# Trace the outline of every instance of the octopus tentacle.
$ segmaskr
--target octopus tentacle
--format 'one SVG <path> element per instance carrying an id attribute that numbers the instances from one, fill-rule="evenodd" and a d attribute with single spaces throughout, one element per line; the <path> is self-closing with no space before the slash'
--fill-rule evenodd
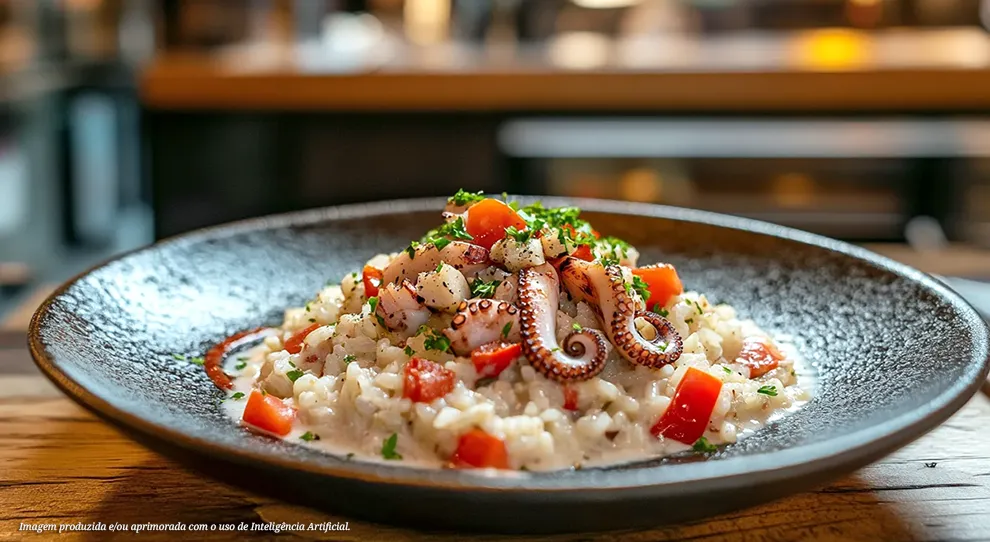
<path id="1" fill-rule="evenodd" d="M 561 347 L 556 340 L 556 323 L 559 287 L 556 271 L 549 265 L 545 265 L 519 270 L 519 297 L 522 350 L 533 368 L 549 379 L 559 382 L 581 381 L 592 378 L 604 369 L 608 352 L 608 345 L 602 333 L 596 330 L 588 329 L 572 332 L 565 338 Z"/>
<path id="2" fill-rule="evenodd" d="M 462 302 L 457 308 L 450 327 L 442 331 L 451 342 L 451 347 L 457 355 L 465 355 L 481 345 L 501 339 L 511 342 L 520 341 L 519 310 L 515 305 L 504 301 L 488 299 L 473 299 Z"/>
<path id="3" fill-rule="evenodd" d="M 599 283 L 598 296 L 606 332 L 622 356 L 632 363 L 653 368 L 658 368 L 676 361 L 684 350 L 681 338 L 668 321 L 659 315 L 648 311 L 636 311 L 633 300 L 627 292 L 621 268 L 615 264 L 604 267 L 604 281 L 592 275 L 592 281 Z M 644 338 L 635 325 L 636 317 L 642 317 L 655 327 L 658 336 L 652 341 Z"/>

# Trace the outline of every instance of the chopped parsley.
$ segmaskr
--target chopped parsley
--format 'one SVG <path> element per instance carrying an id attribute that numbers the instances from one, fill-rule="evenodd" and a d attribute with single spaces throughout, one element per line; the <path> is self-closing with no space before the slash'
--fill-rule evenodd
<path id="1" fill-rule="evenodd" d="M 299 438 L 304 441 L 308 442 L 316 440 L 320 440 L 320 436 L 309 431 L 308 431 L 299 437 Z"/>
<path id="2" fill-rule="evenodd" d="M 420 241 L 423 244 L 433 244 L 439 251 L 445 247 L 454 239 L 470 241 L 474 238 L 467 232 L 463 217 L 459 217 L 452 221 L 444 224 L 428 232 Z M 410 256 L 414 257 L 415 249 L 419 244 L 414 242 L 409 248 L 414 252 L 410 252 Z"/>
<path id="3" fill-rule="evenodd" d="M 464 206 L 473 204 L 485 199 L 482 191 L 476 192 L 468 192 L 460 188 L 452 197 L 448 198 L 448 203 L 457 206 Z"/>
<path id="4" fill-rule="evenodd" d="M 662 307 L 657 303 L 658 304 L 654 304 L 652 311 L 660 316 L 665 318 L 668 317 L 669 313 L 666 309 Z"/>
<path id="5" fill-rule="evenodd" d="M 376 312 L 379 302 L 379 298 L 377 296 L 368 298 L 368 302 L 370 309 L 370 314 L 374 316 L 381 327 L 385 328 L 387 327 L 385 323 L 384 318 Z"/>
<path id="6" fill-rule="evenodd" d="M 345 366 L 350 363 L 356 361 L 356 356 L 352 354 L 349 354 L 344 356 L 343 361 L 345 365 Z"/>
<path id="7" fill-rule="evenodd" d="M 639 294 L 640 298 L 644 300 L 644 302 L 649 299 L 650 295 L 649 286 L 643 279 L 636 275 L 633 276 L 632 288 Z"/>
<path id="8" fill-rule="evenodd" d="M 527 228 L 520 230 L 513 226 L 508 226 L 505 230 L 506 237 L 510 237 L 520 244 L 528 243 L 534 234 L 534 229 Z"/>
<path id="9" fill-rule="evenodd" d="M 733 370 L 728 367 L 723 366 L 723 370 L 728 374 L 732 374 Z"/>
<path id="10" fill-rule="evenodd" d="M 315 323 L 316 322 L 316 318 L 310 318 L 307 320 L 311 323 Z"/>
<path id="11" fill-rule="evenodd" d="M 598 259 L 603 266 L 619 265 L 619 260 L 608 255 L 604 255 Z"/>
<path id="12" fill-rule="evenodd" d="M 305 311 L 307 312 L 311 312 L 311 303 L 309 302 L 307 302 L 305 306 Z"/>
<path id="13" fill-rule="evenodd" d="M 778 395 L 776 387 L 772 385 L 766 385 L 758 389 L 757 392 L 758 393 L 766 395 L 773 397 Z"/>
<path id="14" fill-rule="evenodd" d="M 503 327 L 501 331 L 501 335 L 503 338 L 507 338 L 512 328 L 512 322 L 510 321 Z"/>
<path id="15" fill-rule="evenodd" d="M 444 262 L 441 260 L 442 261 L 438 262 L 437 266 L 434 271 L 436 273 L 440 272 L 444 265 Z"/>
<path id="16" fill-rule="evenodd" d="M 241 360 L 235 364 L 234 369 L 239 371 L 245 369 L 247 365 L 247 361 Z"/>
<path id="17" fill-rule="evenodd" d="M 497 280 L 494 280 L 490 282 L 486 282 L 478 278 L 476 278 L 470 285 L 471 293 L 473 297 L 482 298 L 492 298 L 494 295 L 497 288 L 501 282 Z"/>
<path id="18" fill-rule="evenodd" d="M 713 453 L 717 451 L 717 447 L 708 442 L 708 440 L 704 437 L 700 437 L 694 444 L 692 448 L 695 452 L 704 453 Z"/>
<path id="19" fill-rule="evenodd" d="M 294 382 L 304 375 L 304 371 L 298 369 L 294 369 L 285 373 L 286 377 L 290 379 L 290 381 Z"/>
<path id="20" fill-rule="evenodd" d="M 686 323 L 691 324 L 695 321 L 694 320 L 693 318 L 688 318 L 684 320 L 685 322 Z"/>
<path id="21" fill-rule="evenodd" d="M 449 350 L 451 342 L 448 338 L 441 333 L 435 331 L 424 324 L 418 330 L 417 335 L 425 333 L 424 347 L 429 350 L 434 350 L 442 352 L 446 352 Z"/>
<path id="22" fill-rule="evenodd" d="M 395 451 L 397 443 L 398 436 L 395 432 L 390 437 L 383 442 L 381 453 L 383 458 L 387 460 L 401 460 L 402 456 Z"/>
<path id="23" fill-rule="evenodd" d="M 236 392 L 230 396 L 230 399 L 234 400 L 238 400 L 243 398 L 246 395 L 242 392 Z"/>
<path id="24" fill-rule="evenodd" d="M 694 306 L 695 306 L 697 310 L 699 315 L 703 315 L 705 313 L 704 312 L 697 300 L 693 301 L 692 302 Z"/>
<path id="25" fill-rule="evenodd" d="M 411 259 L 414 259 L 416 254 L 416 250 L 420 245 L 420 243 L 416 241 L 412 241 L 409 246 L 405 250 Z"/>
<path id="26" fill-rule="evenodd" d="M 551 349 L 551 352 L 556 353 L 556 352 L 560 352 L 563 350 L 559 347 L 555 347 Z"/>
<path id="27" fill-rule="evenodd" d="M 584 329 L 582 327 L 579 323 L 575 322 L 572 325 L 572 329 L 576 332 L 580 332 Z"/>
<path id="28" fill-rule="evenodd" d="M 173 358 L 180 361 L 186 361 L 187 359 L 188 358 L 184 355 L 180 354 L 173 354 Z"/>
<path id="29" fill-rule="evenodd" d="M 188 359 L 189 362 L 198 365 L 204 365 L 205 361 L 203 357 L 192 357 Z"/>
<path id="30" fill-rule="evenodd" d="M 404 353 L 408 356 L 412 357 L 415 353 L 415 352 L 412 348 L 412 347 L 407 345 L 404 349 Z"/>

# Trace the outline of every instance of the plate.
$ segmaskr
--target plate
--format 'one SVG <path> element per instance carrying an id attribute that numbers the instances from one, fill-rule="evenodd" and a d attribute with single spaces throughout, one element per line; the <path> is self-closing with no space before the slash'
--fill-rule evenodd
<path id="1" fill-rule="evenodd" d="M 32 355 L 45 374 L 76 401 L 150 447 L 210 475 L 262 493 L 357 518 L 422 527 L 532 533 L 637 528 L 701 518 L 757 504 L 823 485 L 904 446 L 948 418 L 974 394 L 988 373 L 988 329 L 977 313 L 953 291 L 929 276 L 868 251 L 819 236 L 751 220 L 677 208 L 606 201 L 543 199 L 549 205 L 578 204 L 599 231 L 626 239 L 641 251 L 641 262 L 668 261 L 676 265 L 686 286 L 732 305 L 773 334 L 790 334 L 816 381 L 813 399 L 803 408 L 708 459 L 673 458 L 600 469 L 490 476 L 463 470 L 427 470 L 343 460 L 296 445 L 248 433 L 225 417 L 219 402 L 224 395 L 211 384 L 201 367 L 174 359 L 173 352 L 202 352 L 235 331 L 280 323 L 284 307 L 301 305 L 326 282 L 358 268 L 376 253 L 400 250 L 438 222 L 442 199 L 410 200 L 345 206 L 251 220 L 193 232 L 123 256 L 79 276 L 58 289 L 34 314 L 29 339 Z"/>

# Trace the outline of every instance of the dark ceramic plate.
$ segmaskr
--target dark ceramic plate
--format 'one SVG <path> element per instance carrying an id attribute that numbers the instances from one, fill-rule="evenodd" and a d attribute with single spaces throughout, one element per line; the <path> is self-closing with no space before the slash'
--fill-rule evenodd
<path id="1" fill-rule="evenodd" d="M 302 447 L 249 434 L 224 417 L 218 402 L 222 396 L 199 367 L 173 358 L 173 353 L 198 353 L 238 330 L 280 323 L 284 306 L 300 305 L 329 279 L 337 280 L 377 253 L 397 250 L 439 222 L 440 199 L 348 206 L 248 221 L 192 233 L 128 255 L 86 273 L 60 288 L 38 311 L 31 325 L 30 348 L 41 369 L 72 398 L 148 445 L 209 474 L 291 500 L 357 517 L 422 526 L 522 532 L 575 531 L 641 527 L 714 515 L 813 488 L 878 459 L 937 426 L 966 402 L 987 375 L 988 331 L 978 314 L 957 295 L 925 274 L 848 244 L 759 222 L 682 209 L 601 201 L 577 201 L 599 231 L 625 238 L 640 249 L 643 262 L 666 260 L 676 265 L 688 288 L 707 292 L 711 299 L 728 302 L 770 331 L 795 335 L 800 352 L 818 373 L 819 385 L 809 405 L 704 461 L 657 461 L 612 468 L 492 478 L 457 470 L 424 470 L 340 460 Z"/>

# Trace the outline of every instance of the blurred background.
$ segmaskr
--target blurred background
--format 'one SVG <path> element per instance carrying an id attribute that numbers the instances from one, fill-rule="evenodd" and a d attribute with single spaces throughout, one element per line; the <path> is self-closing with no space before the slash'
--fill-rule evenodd
<path id="1" fill-rule="evenodd" d="M 754 217 L 860 243 L 933 273 L 977 280 L 955 282 L 978 304 L 990 298 L 979 281 L 990 281 L 990 0 L 0 0 L 0 320 L 20 306 L 32 309 L 54 284 L 109 256 L 190 229 L 257 215 L 350 202 L 451 193 L 457 189 L 621 199 L 672 204 Z"/>

